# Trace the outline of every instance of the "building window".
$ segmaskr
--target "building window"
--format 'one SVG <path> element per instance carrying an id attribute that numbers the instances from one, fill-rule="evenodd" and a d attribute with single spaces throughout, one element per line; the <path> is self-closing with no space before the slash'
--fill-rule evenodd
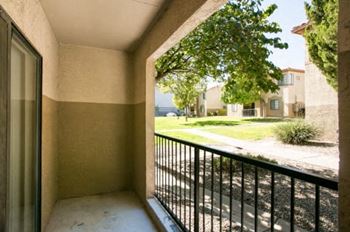
<path id="1" fill-rule="evenodd" d="M 278 81 L 278 85 L 280 86 L 289 85 L 293 85 L 294 81 L 294 74 L 288 73 L 290 74 L 285 74 L 282 79 Z"/>
<path id="2" fill-rule="evenodd" d="M 238 110 L 238 105 L 236 104 L 232 104 L 231 107 L 231 111 L 233 112 L 237 112 Z"/>
<path id="3" fill-rule="evenodd" d="M 206 93 L 203 93 L 202 96 L 203 100 L 206 100 Z"/>
<path id="4" fill-rule="evenodd" d="M 279 100 L 275 99 L 274 99 L 270 101 L 270 109 L 273 110 L 278 110 L 280 107 Z"/>

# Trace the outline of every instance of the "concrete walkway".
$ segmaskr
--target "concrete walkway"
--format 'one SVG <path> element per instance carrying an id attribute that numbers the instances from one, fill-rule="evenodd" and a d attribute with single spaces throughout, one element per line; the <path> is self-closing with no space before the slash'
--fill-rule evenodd
<path id="1" fill-rule="evenodd" d="M 266 141 L 262 142 L 256 141 L 248 141 L 240 140 L 208 132 L 204 130 L 194 129 L 182 129 L 181 131 L 204 137 L 222 143 L 229 145 L 231 147 L 217 147 L 226 150 L 230 152 L 239 150 L 243 150 L 257 155 L 261 155 L 278 160 L 282 159 L 300 163 L 305 163 L 311 165 L 316 165 L 323 168 L 327 169 L 338 170 L 339 157 L 335 154 L 322 154 L 314 152 L 302 150 L 295 149 L 291 147 L 282 146 L 274 141 Z"/>

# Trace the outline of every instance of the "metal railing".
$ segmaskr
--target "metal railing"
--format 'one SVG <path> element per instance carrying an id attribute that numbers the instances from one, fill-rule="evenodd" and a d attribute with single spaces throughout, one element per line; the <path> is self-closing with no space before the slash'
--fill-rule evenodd
<path id="1" fill-rule="evenodd" d="M 242 113 L 243 117 L 253 117 L 257 116 L 257 110 L 255 109 L 243 109 Z"/>
<path id="2" fill-rule="evenodd" d="M 177 223 L 183 231 L 275 231 L 279 231 L 337 231 L 337 210 L 338 182 L 316 175 L 303 172 L 299 170 L 223 151 L 155 133 L 155 196 Z"/>

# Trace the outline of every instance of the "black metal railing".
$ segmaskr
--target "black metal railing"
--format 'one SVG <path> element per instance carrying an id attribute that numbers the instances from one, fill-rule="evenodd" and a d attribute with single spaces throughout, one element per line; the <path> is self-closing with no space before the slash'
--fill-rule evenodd
<path id="1" fill-rule="evenodd" d="M 243 117 L 253 117 L 257 116 L 257 110 L 255 109 L 243 109 L 242 113 Z"/>
<path id="2" fill-rule="evenodd" d="M 241 155 L 230 153 L 159 134 L 155 134 L 155 181 L 156 185 L 155 196 L 177 223 L 183 231 L 276 231 L 302 231 L 337 231 L 337 212 L 338 182 L 330 179 L 291 168 L 267 162 Z"/>

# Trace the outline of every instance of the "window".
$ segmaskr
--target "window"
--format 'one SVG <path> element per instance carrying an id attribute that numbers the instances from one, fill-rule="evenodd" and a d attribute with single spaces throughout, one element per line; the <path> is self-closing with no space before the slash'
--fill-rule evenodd
<path id="1" fill-rule="evenodd" d="M 233 112 L 237 112 L 238 108 L 237 104 L 232 104 L 231 107 L 231 111 Z"/>
<path id="2" fill-rule="evenodd" d="M 203 113 L 204 113 L 204 105 L 200 105 L 200 112 Z"/>
<path id="3" fill-rule="evenodd" d="M 274 99 L 270 101 L 270 109 L 273 110 L 278 110 L 280 108 L 279 104 L 279 100 L 275 99 Z"/>
<path id="4" fill-rule="evenodd" d="M 294 74 L 288 73 L 290 74 L 285 74 L 282 79 L 278 81 L 278 85 L 280 86 L 289 85 L 293 85 L 294 81 Z"/>
<path id="5" fill-rule="evenodd" d="M 203 93 L 202 96 L 203 100 L 206 100 L 206 93 Z"/>
<path id="6" fill-rule="evenodd" d="M 41 193 L 41 176 L 40 172 L 41 150 L 41 98 L 42 94 L 41 89 L 41 73 L 42 57 L 30 44 L 16 27 L 14 27 L 13 22 L 3 10 L 0 5 L 0 91 L 1 95 L 0 100 L 0 113 L 1 123 L 0 127 L 1 141 L 4 136 L 6 143 L 0 143 L 0 160 L 5 162 L 0 162 L 0 170 L 6 170 L 5 175 L 0 175 L 0 183 L 7 183 L 7 188 L 0 189 L 0 205 L 5 207 L 5 214 L 0 213 L 0 230 L 2 230 L 4 223 L 8 231 L 25 231 L 29 232 L 40 231 Z"/>

